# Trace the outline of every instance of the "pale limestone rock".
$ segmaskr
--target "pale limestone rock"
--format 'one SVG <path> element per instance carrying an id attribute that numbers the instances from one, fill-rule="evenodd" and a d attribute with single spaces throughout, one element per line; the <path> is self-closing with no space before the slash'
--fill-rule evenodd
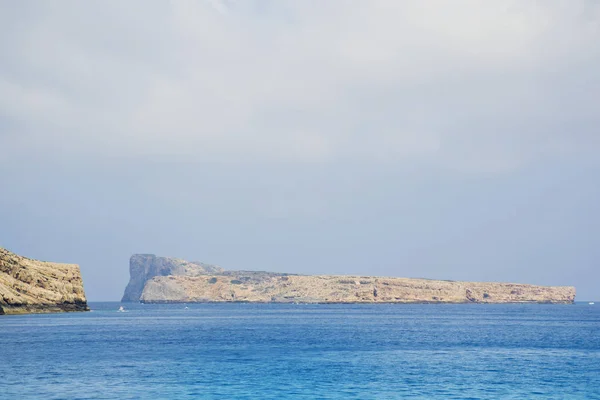
<path id="1" fill-rule="evenodd" d="M 507 283 L 491 283 L 447 281 L 385 277 L 340 276 L 309 276 L 247 271 L 218 271 L 212 272 L 195 269 L 193 274 L 181 269 L 171 268 L 169 273 L 146 275 L 139 278 L 134 276 L 136 270 L 144 271 L 148 269 L 137 266 L 131 269 L 132 281 L 139 282 L 143 281 L 144 285 L 138 297 L 130 300 L 149 303 L 190 302 L 284 302 L 327 303 L 573 303 L 575 298 L 575 287 L 552 287 Z"/>
<path id="2" fill-rule="evenodd" d="M 288 302 L 317 303 L 573 303 L 576 290 L 572 287 L 547 287 L 521 284 L 497 283 L 458 282 L 416 279 L 380 277 L 328 276 L 267 276 L 249 279 L 247 275 L 234 275 L 210 275 L 193 277 L 183 276 L 155 277 L 146 284 L 140 300 L 144 302 Z"/>
<path id="3" fill-rule="evenodd" d="M 194 276 L 203 275 L 209 273 L 220 273 L 224 270 L 218 266 L 197 262 L 189 262 L 185 260 L 176 258 L 160 257 L 150 254 L 135 254 L 130 259 L 130 280 L 125 290 L 122 302 L 132 302 L 139 301 L 146 282 L 151 279 L 157 276 L 167 276 L 171 275 L 186 276 Z"/>
<path id="4" fill-rule="evenodd" d="M 87 311 L 88 309 L 81 276 L 79 266 L 74 264 L 63 264 L 33 260 L 15 254 L 3 248 L 0 248 L 0 314 L 36 313 L 70 311 Z"/>

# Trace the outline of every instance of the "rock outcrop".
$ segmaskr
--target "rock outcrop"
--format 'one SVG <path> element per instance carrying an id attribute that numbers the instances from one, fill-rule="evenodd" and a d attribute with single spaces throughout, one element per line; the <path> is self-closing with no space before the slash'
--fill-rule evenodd
<path id="1" fill-rule="evenodd" d="M 45 313 L 49 312 L 88 311 L 88 308 L 79 266 L 74 264 L 63 264 L 33 260 L 15 254 L 3 248 L 0 248 L 0 314 Z"/>
<path id="2" fill-rule="evenodd" d="M 132 263 L 132 280 L 145 283 L 138 297 L 128 299 L 149 303 L 204 302 L 268 302 L 287 303 L 291 302 L 312 303 L 573 303 L 575 298 L 575 287 L 549 287 L 521 284 L 468 282 L 365 276 L 310 276 L 248 271 L 225 271 L 209 272 L 196 269 L 192 275 L 186 270 L 182 274 L 171 268 L 170 273 L 155 274 L 151 277 L 145 275 L 141 278 L 134 277 L 134 271 L 143 270 L 140 266 L 134 268 Z M 142 262 L 144 256 L 134 256 L 136 262 Z M 176 263 L 185 263 L 182 259 Z"/>
<path id="3" fill-rule="evenodd" d="M 218 266 L 197 262 L 189 262 L 185 260 L 176 258 L 160 257 L 150 254 L 135 254 L 130 259 L 130 280 L 125 290 L 122 302 L 135 302 L 139 301 L 147 281 L 158 276 L 168 276 L 172 275 L 193 277 L 201 275 L 221 273 L 224 270 Z"/>

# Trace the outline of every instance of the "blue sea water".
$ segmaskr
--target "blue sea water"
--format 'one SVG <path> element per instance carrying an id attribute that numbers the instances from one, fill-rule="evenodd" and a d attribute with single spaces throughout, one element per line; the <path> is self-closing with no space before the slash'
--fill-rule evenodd
<path id="1" fill-rule="evenodd" d="M 92 312 L 45 315 L 4 316 L 0 318 L 0 399 L 375 399 L 600 399 L 600 306 L 585 305 L 358 305 L 192 304 L 160 305 L 125 304 L 126 313 L 117 312 L 120 303 L 91 303 Z"/>

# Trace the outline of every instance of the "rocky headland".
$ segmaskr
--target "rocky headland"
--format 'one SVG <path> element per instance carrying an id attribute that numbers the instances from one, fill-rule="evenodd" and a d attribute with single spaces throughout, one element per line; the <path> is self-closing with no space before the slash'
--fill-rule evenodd
<path id="1" fill-rule="evenodd" d="M 232 302 L 283 303 L 488 303 L 573 303 L 575 299 L 575 287 L 552 287 L 510 283 L 500 283 L 468 282 L 369 276 L 338 276 L 320 275 L 314 276 L 251 271 L 227 271 L 213 265 L 151 255 L 133 255 L 130 262 L 131 279 L 122 301 L 140 301 L 146 303 Z"/>
<path id="2" fill-rule="evenodd" d="M 48 262 L 29 259 L 15 254 L 3 248 L 0 248 L 0 314 L 47 313 L 52 312 L 89 311 L 84 291 L 79 265 Z"/>
<path id="3" fill-rule="evenodd" d="M 142 293 L 147 282 L 155 277 L 166 276 L 186 276 L 190 277 L 201 276 L 205 276 L 211 274 L 218 274 L 224 272 L 222 268 L 218 266 L 197 262 L 190 262 L 182 259 L 174 258 L 160 257 L 150 254 L 135 254 L 130 259 L 130 280 L 125 290 L 122 302 L 136 302 L 140 300 Z"/>

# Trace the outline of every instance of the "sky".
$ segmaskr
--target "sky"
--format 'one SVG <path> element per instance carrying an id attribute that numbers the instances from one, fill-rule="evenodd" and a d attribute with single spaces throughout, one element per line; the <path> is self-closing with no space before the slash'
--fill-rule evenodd
<path id="1" fill-rule="evenodd" d="M 88 300 L 119 300 L 129 278 L 128 261 L 133 253 L 150 253 L 218 264 L 225 268 L 315 274 L 355 274 L 577 286 L 579 300 L 600 300 L 600 4 L 594 0 L 454 0 L 320 0 L 36 1 L 0 2 L 0 246 L 30 258 L 80 264 Z"/>

